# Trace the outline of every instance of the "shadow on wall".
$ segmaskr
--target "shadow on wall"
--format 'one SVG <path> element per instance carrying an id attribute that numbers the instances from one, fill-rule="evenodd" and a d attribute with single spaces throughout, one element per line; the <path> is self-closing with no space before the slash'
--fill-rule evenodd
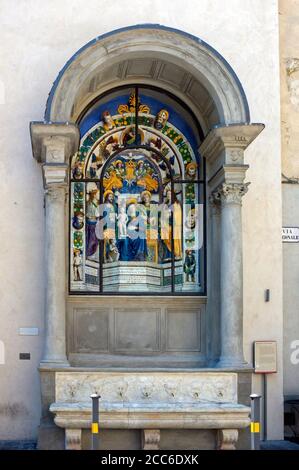
<path id="1" fill-rule="evenodd" d="M 5 349 L 4 342 L 0 340 L 0 365 L 4 365 L 5 363 Z"/>

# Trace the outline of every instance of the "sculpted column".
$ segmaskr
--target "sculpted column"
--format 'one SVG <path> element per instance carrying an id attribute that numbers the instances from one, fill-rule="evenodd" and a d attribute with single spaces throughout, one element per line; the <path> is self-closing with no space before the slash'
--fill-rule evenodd
<path id="1" fill-rule="evenodd" d="M 220 322 L 221 352 L 217 367 L 234 368 L 240 368 L 246 366 L 243 354 L 243 267 L 242 222 L 242 197 L 247 192 L 249 183 L 244 183 L 245 176 L 248 166 L 244 162 L 244 151 L 247 147 L 259 134 L 265 127 L 261 124 L 251 124 L 246 125 L 234 125 L 219 127 L 212 129 L 200 147 L 201 154 L 206 158 L 208 189 L 212 201 L 220 203 L 220 248 L 220 260 L 217 253 L 211 252 L 208 262 L 208 268 L 220 272 L 220 285 L 211 279 L 212 284 L 209 288 L 210 297 L 207 301 L 213 303 L 209 310 L 213 311 L 220 308 Z M 212 250 L 217 245 L 217 241 L 213 240 Z M 220 302 L 215 304 L 220 297 Z"/>
<path id="2" fill-rule="evenodd" d="M 31 123 L 31 134 L 33 154 L 37 161 L 42 163 L 42 168 L 45 193 L 45 228 L 46 294 L 45 317 L 45 346 L 42 364 L 64 366 L 68 366 L 66 354 L 66 334 L 65 330 L 66 314 L 66 293 L 67 289 L 66 268 L 66 251 L 65 214 L 68 183 L 69 158 L 78 149 L 79 137 L 78 129 L 75 125 Z"/>

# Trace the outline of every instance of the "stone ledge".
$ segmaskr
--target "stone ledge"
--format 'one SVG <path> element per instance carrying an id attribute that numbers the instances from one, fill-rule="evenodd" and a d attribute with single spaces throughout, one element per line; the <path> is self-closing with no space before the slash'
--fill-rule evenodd
<path id="1" fill-rule="evenodd" d="M 250 420 L 249 418 L 250 408 L 240 404 L 222 403 L 221 404 L 209 403 L 199 404 L 195 403 L 147 404 L 115 403 L 111 404 L 105 403 L 100 403 L 99 408 L 99 420 L 101 428 L 114 429 L 226 429 L 241 429 L 249 426 Z M 50 406 L 50 410 L 55 416 L 54 420 L 57 426 L 67 429 L 77 429 L 90 428 L 91 424 L 91 405 L 87 403 L 54 403 Z"/>
<path id="2" fill-rule="evenodd" d="M 196 372 L 201 373 L 211 372 L 215 373 L 219 372 L 228 373 L 226 372 L 241 373 L 253 373 L 254 371 L 253 367 L 249 365 L 243 368 L 234 367 L 236 368 L 228 367 L 226 368 L 214 366 L 216 367 L 155 367 L 151 366 L 133 367 L 114 367 L 108 365 L 106 366 L 97 367 L 87 366 L 89 367 L 81 366 L 67 366 L 67 372 L 121 372 L 125 374 L 134 373 L 157 372 L 166 372 L 170 374 L 175 374 L 179 372 L 187 373 L 192 373 Z M 44 372 L 65 372 L 66 368 L 55 364 L 41 363 L 39 367 L 39 371 Z"/>

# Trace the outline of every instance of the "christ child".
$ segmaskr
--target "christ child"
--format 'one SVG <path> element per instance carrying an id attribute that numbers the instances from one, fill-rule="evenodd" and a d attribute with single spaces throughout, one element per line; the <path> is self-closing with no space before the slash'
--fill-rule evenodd
<path id="1" fill-rule="evenodd" d="M 118 226 L 119 236 L 121 238 L 125 238 L 127 235 L 127 223 L 129 219 L 127 213 L 126 215 L 126 211 L 125 207 L 122 207 L 121 206 L 119 215 L 117 217 L 118 223 L 117 221 Z"/>

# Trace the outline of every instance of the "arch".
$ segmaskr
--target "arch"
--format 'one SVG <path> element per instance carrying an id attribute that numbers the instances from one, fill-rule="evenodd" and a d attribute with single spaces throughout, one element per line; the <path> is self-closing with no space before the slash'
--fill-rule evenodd
<path id="1" fill-rule="evenodd" d="M 196 115 L 205 134 L 214 126 L 220 124 L 249 123 L 250 118 L 247 100 L 241 84 L 231 67 L 219 53 L 199 38 L 178 30 L 159 25 L 138 25 L 114 31 L 94 39 L 79 50 L 64 66 L 54 83 L 47 102 L 45 120 L 52 122 L 75 122 L 96 96 L 116 86 L 135 83 L 163 86 L 163 88 L 184 101 Z"/>

